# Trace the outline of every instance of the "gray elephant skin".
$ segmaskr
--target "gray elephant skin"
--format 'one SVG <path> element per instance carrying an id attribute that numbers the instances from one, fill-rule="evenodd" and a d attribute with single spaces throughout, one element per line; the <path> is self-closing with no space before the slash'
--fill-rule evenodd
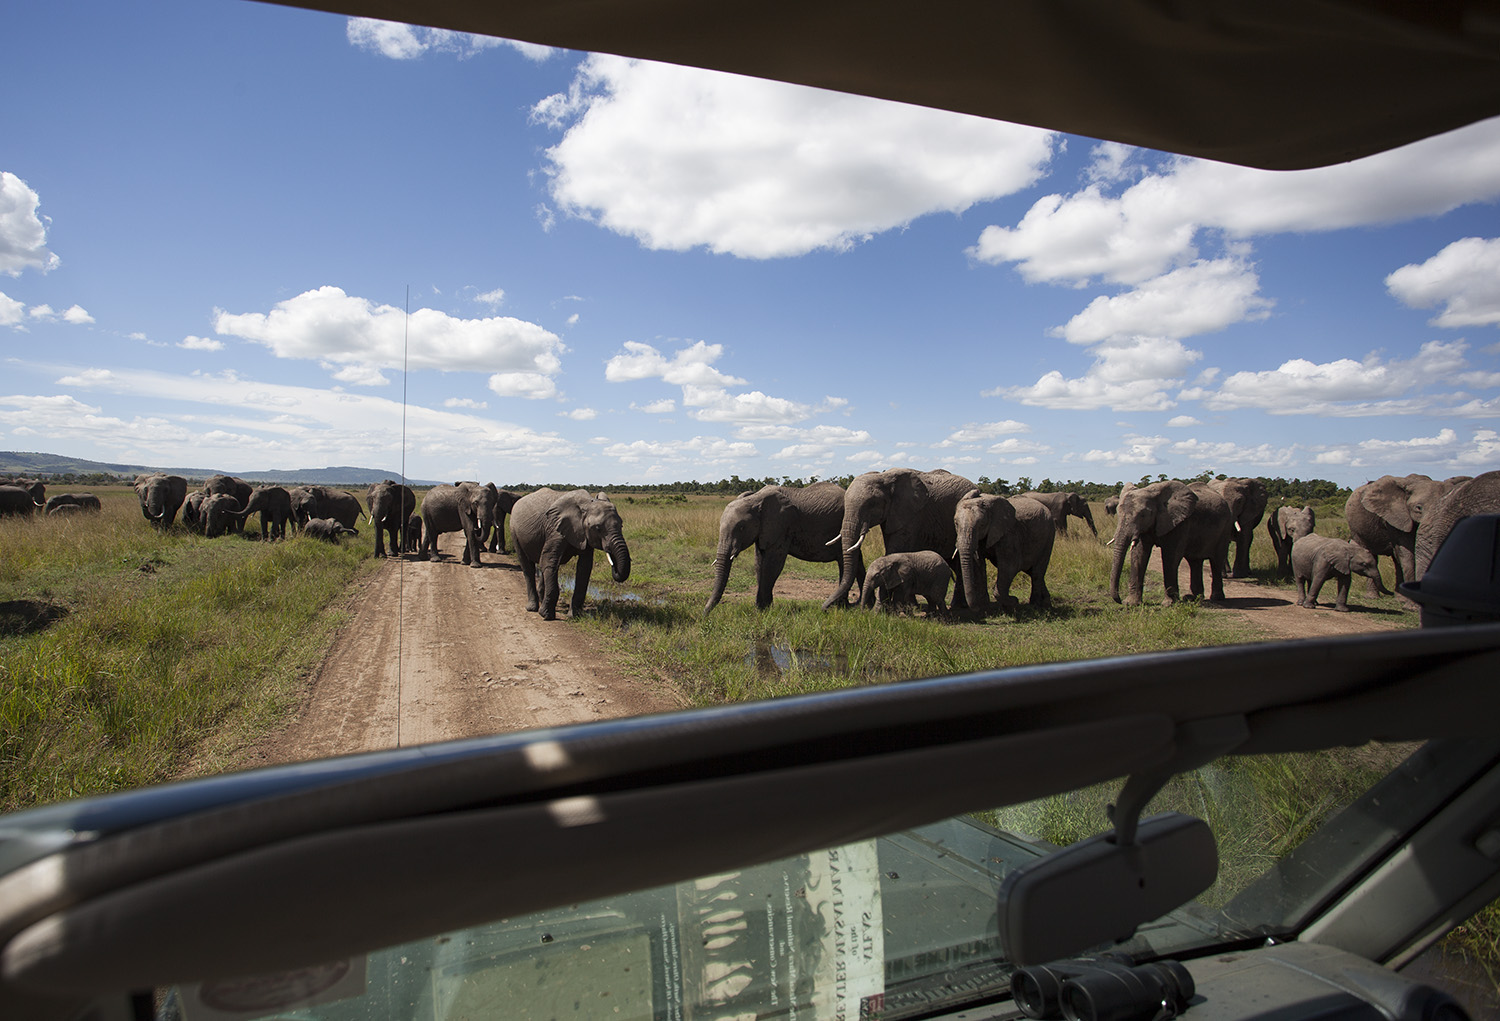
<path id="1" fill-rule="evenodd" d="M 0 517 L 9 516 L 30 517 L 37 511 L 38 505 L 29 490 L 20 486 L 12 485 L 2 485 L 0 489 Z"/>
<path id="2" fill-rule="evenodd" d="M 510 553 L 505 539 L 506 519 L 523 494 L 504 489 L 497 489 L 496 494 L 495 517 L 494 528 L 489 535 L 481 537 L 483 547 L 493 553 Z M 488 484 L 493 488 L 493 484 Z"/>
<path id="3" fill-rule="evenodd" d="M 303 525 L 303 534 L 308 537 L 325 541 L 334 544 L 338 544 L 341 536 L 346 534 L 358 537 L 359 533 L 356 528 L 346 525 L 334 518 L 311 518 Z"/>
<path id="4" fill-rule="evenodd" d="M 1026 572 L 1031 582 L 1030 606 L 1049 607 L 1051 600 L 1045 577 L 1057 534 L 1054 518 L 1049 508 L 1029 497 L 1006 497 L 983 494 L 975 487 L 961 500 L 955 513 L 956 541 L 962 584 L 969 595 L 968 610 L 979 616 L 989 611 L 986 561 L 995 565 L 997 573 L 994 591 L 996 602 L 1006 613 L 1013 613 L 1019 602 L 1009 593 L 1016 574 Z"/>
<path id="5" fill-rule="evenodd" d="M 234 515 L 240 525 L 251 513 L 260 513 L 261 539 L 285 539 L 287 525 L 293 516 L 289 491 L 280 486 L 259 486 L 251 490 L 245 503 Z"/>
<path id="6" fill-rule="evenodd" d="M 187 495 L 187 481 L 184 477 L 162 473 L 151 473 L 138 476 L 134 484 L 144 517 L 163 529 L 171 527 Z"/>
<path id="7" fill-rule="evenodd" d="M 1424 475 L 1413 474 L 1403 477 L 1386 475 L 1357 487 L 1346 500 L 1345 517 L 1353 540 L 1376 556 L 1390 556 L 1394 565 L 1396 585 L 1415 578 L 1415 536 L 1427 510 L 1436 506 L 1462 479 L 1434 480 Z M 1374 577 L 1369 584 L 1369 595 L 1391 594 L 1380 579 Z"/>
<path id="8" fill-rule="evenodd" d="M 181 519 L 183 524 L 192 531 L 202 533 L 204 529 L 204 524 L 201 514 L 201 507 L 208 495 L 200 489 L 187 494 L 181 509 Z"/>
<path id="9" fill-rule="evenodd" d="M 1059 536 L 1066 536 L 1068 529 L 1068 517 L 1077 517 L 1084 521 L 1093 535 L 1097 538 L 1097 529 L 1088 503 L 1075 492 L 1061 492 L 1043 493 L 1030 491 L 1020 495 L 1042 504 L 1048 508 Z"/>
<path id="10" fill-rule="evenodd" d="M 713 589 L 704 608 L 705 614 L 713 610 L 724 594 L 733 561 L 742 551 L 755 548 L 756 606 L 763 611 L 772 604 L 774 586 L 784 568 L 788 556 L 815 563 L 841 562 L 838 544 L 829 545 L 829 539 L 838 535 L 844 518 L 845 490 L 835 483 L 821 482 L 803 487 L 772 485 L 739 494 L 727 505 L 721 515 L 715 560 Z M 866 574 L 862 553 L 854 551 L 855 575 L 863 594 Z"/>
<path id="11" fill-rule="evenodd" d="M 1414 546 L 1414 580 L 1420 581 L 1445 540 L 1459 520 L 1472 515 L 1500 513 L 1500 471 L 1490 471 L 1468 480 L 1456 482 L 1451 489 L 1424 517 L 1417 531 Z"/>
<path id="12" fill-rule="evenodd" d="M 1104 509 L 1107 515 L 1112 517 L 1116 516 L 1119 502 L 1125 493 L 1137 486 L 1133 483 L 1124 483 L 1119 493 L 1106 499 L 1104 503 Z"/>
<path id="13" fill-rule="evenodd" d="M 237 507 L 243 508 L 248 502 L 252 492 L 252 486 L 244 480 L 230 475 L 218 474 L 207 479 L 202 490 L 209 496 L 220 494 L 234 497 Z M 231 522 L 231 527 L 236 531 L 243 532 L 244 518 L 239 518 Z"/>
<path id="14" fill-rule="evenodd" d="M 102 512 L 102 504 L 99 498 L 93 494 L 87 493 L 67 493 L 55 495 L 47 500 L 45 507 L 45 511 L 49 516 L 60 513 L 85 512 Z M 63 509 L 72 507 L 72 511 Z"/>
<path id="15" fill-rule="evenodd" d="M 391 555 L 395 556 L 404 550 L 403 533 L 407 522 L 416 509 L 416 499 L 412 488 L 392 480 L 388 479 L 371 485 L 366 491 L 366 502 L 369 517 L 374 526 L 375 536 L 374 556 L 382 558 L 386 556 L 385 539 L 389 536 Z"/>
<path id="16" fill-rule="evenodd" d="M 215 538 L 232 531 L 236 523 L 243 524 L 243 516 L 236 516 L 240 509 L 239 501 L 233 496 L 221 493 L 207 494 L 199 508 L 200 518 L 204 528 L 204 534 L 209 538 Z"/>
<path id="17" fill-rule="evenodd" d="M 955 575 L 944 557 L 931 551 L 888 554 L 876 559 L 869 567 L 861 593 L 861 606 L 888 611 L 916 610 L 918 595 L 926 599 L 928 615 L 945 613 L 948 589 Z"/>
<path id="18" fill-rule="evenodd" d="M 1288 505 L 1277 508 L 1267 520 L 1267 531 L 1278 560 L 1277 577 L 1291 576 L 1291 549 L 1297 539 L 1312 533 L 1316 526 L 1316 513 L 1310 505 L 1297 508 Z"/>
<path id="19" fill-rule="evenodd" d="M 405 528 L 403 552 L 415 553 L 419 550 L 422 536 L 422 520 L 420 514 L 414 513 L 408 517 Z"/>
<path id="20" fill-rule="evenodd" d="M 454 485 L 438 485 L 424 496 L 420 509 L 423 532 L 417 558 L 425 561 L 438 551 L 438 539 L 445 532 L 463 532 L 465 542 L 461 562 L 472 567 L 482 567 L 480 536 L 485 528 L 493 526 L 495 489 L 472 482 L 461 482 Z"/>
<path id="21" fill-rule="evenodd" d="M 290 489 L 294 519 L 299 527 L 312 518 L 332 518 L 347 528 L 354 529 L 362 513 L 362 509 L 357 497 L 346 491 L 315 485 Z"/>
<path id="22" fill-rule="evenodd" d="M 1250 578 L 1249 555 L 1255 531 L 1262 520 L 1268 501 L 1267 489 L 1258 478 L 1228 478 L 1207 483 L 1228 503 L 1232 521 L 1230 539 L 1236 548 L 1230 578 Z"/>
<path id="23" fill-rule="evenodd" d="M 1379 573 L 1375 558 L 1366 548 L 1352 542 L 1313 533 L 1297 538 L 1292 546 L 1291 557 L 1293 571 L 1298 587 L 1298 606 L 1314 609 L 1321 586 L 1331 577 L 1336 578 L 1336 611 L 1348 612 L 1347 599 L 1352 573 L 1378 579 Z"/>
<path id="24" fill-rule="evenodd" d="M 1208 560 L 1212 577 L 1210 601 L 1223 601 L 1223 575 L 1227 562 L 1232 520 L 1227 502 L 1207 484 L 1169 480 L 1134 488 L 1123 494 L 1117 509 L 1118 526 L 1113 540 L 1110 597 L 1120 603 L 1119 583 L 1126 553 L 1130 552 L 1131 566 L 1127 593 L 1123 601 L 1127 605 L 1141 604 L 1146 570 L 1152 550 L 1159 547 L 1165 594 L 1163 605 L 1172 605 L 1179 597 L 1178 567 L 1184 558 L 1190 563 L 1190 589 L 1193 595 L 1203 597 L 1202 564 Z"/>
<path id="25" fill-rule="evenodd" d="M 856 554 L 871 528 L 879 526 L 882 530 L 886 554 L 927 550 L 942 554 L 957 574 L 955 514 L 959 501 L 975 486 L 970 480 L 943 470 L 923 472 L 905 468 L 862 474 L 852 481 L 845 498 L 845 510 L 840 529 L 841 569 L 837 589 L 825 602 L 822 608 L 847 607 L 849 593 L 857 578 Z M 952 607 L 961 610 L 968 605 L 961 575 L 955 583 Z"/>
<path id="26" fill-rule="evenodd" d="M 631 562 L 619 512 L 603 493 L 594 496 L 581 489 L 563 493 L 545 487 L 521 498 L 512 510 L 512 539 L 527 585 L 527 610 L 539 613 L 543 620 L 554 620 L 560 591 L 558 572 L 561 565 L 576 557 L 577 562 L 570 612 L 575 617 L 581 613 L 587 593 L 595 549 L 603 551 L 610 562 L 614 582 L 623 583 L 629 578 Z"/>

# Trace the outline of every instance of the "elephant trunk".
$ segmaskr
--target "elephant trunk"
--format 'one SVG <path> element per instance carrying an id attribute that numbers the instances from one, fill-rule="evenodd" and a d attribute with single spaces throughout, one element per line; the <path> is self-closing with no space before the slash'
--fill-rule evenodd
<path id="1" fill-rule="evenodd" d="M 1097 538 L 1098 534 L 1096 526 L 1089 506 L 1085 503 L 1083 507 L 1081 516 L 1089 528 L 1092 534 Z"/>
<path id="2" fill-rule="evenodd" d="M 1113 546 L 1112 552 L 1109 593 L 1111 599 L 1117 603 L 1122 602 L 1119 592 L 1119 583 L 1124 564 L 1125 556 L 1132 546 L 1132 538 L 1117 531 L 1111 542 Z"/>
<path id="3" fill-rule="evenodd" d="M 733 560 L 739 551 L 733 547 L 732 541 L 727 537 L 720 540 L 715 561 L 715 575 L 713 589 L 704 608 L 704 614 L 711 612 L 720 601 L 726 588 Z"/>
<path id="4" fill-rule="evenodd" d="M 984 615 L 988 610 L 989 599 L 984 557 L 973 540 L 961 534 L 958 541 L 958 548 L 960 564 L 960 577 L 970 611 L 977 615 Z"/>
<path id="5" fill-rule="evenodd" d="M 628 547 L 622 535 L 616 534 L 606 539 L 603 549 L 610 562 L 613 581 L 617 583 L 625 583 L 629 578 L 631 567 L 630 555 Z"/>
<path id="6" fill-rule="evenodd" d="M 840 532 L 841 566 L 838 588 L 823 604 L 823 609 L 847 606 L 849 593 L 854 583 L 857 571 L 856 560 L 862 557 L 859 550 L 870 527 L 848 519 Z"/>

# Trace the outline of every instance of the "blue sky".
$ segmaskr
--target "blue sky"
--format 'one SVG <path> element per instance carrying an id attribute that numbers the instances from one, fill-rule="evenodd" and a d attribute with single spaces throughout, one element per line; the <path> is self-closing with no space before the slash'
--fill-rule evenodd
<path id="1" fill-rule="evenodd" d="M 996 478 L 1119 480 L 1216 472 L 1361 482 L 1384 473 L 1475 474 L 1500 465 L 1500 120 L 1354 163 L 1296 174 L 1255 171 L 945 113 L 740 78 L 228 0 L 104 3 L 63 1 L 7 11 L 8 56 L 0 66 L 0 446 L 111 461 L 248 471 L 348 464 L 399 470 L 412 478 L 623 483 L 740 477 L 830 477 L 901 465 Z"/>

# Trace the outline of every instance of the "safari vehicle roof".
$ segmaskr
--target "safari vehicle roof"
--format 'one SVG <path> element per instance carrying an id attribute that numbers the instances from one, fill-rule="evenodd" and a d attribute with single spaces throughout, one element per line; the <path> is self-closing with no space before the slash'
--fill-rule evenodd
<path id="1" fill-rule="evenodd" d="M 1500 744 L 1500 624 L 1363 638 L 1210 649 L 971 675 L 388 752 L 196 782 L 22 812 L 4 822 L 0 885 L 0 1017 L 68 1017 L 94 996 L 214 975 L 247 974 L 322 960 L 495 917 L 658 884 L 916 825 L 961 811 L 1023 800 L 1189 759 L 1203 750 L 1198 729 L 1213 722 L 1220 753 L 1302 750 L 1388 739 L 1473 737 Z M 1255 4 L 1130 0 L 932 0 L 926 3 L 655 0 L 345 0 L 300 6 L 704 66 L 940 107 L 1249 165 L 1287 169 L 1347 160 L 1500 113 L 1500 9 L 1492 3 L 1269 0 Z M 1347 924 L 1378 931 L 1367 915 Z"/>
<path id="2" fill-rule="evenodd" d="M 1350 160 L 1500 114 L 1500 3 L 1490 0 L 1036 0 L 570 0 L 275 0 L 297 6 L 709 68 L 951 110 L 1151 148 L 1270 169 L 1304 168 Z"/>

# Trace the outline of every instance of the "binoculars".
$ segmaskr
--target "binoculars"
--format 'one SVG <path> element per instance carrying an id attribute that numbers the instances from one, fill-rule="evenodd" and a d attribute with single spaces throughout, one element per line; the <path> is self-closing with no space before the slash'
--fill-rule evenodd
<path id="1" fill-rule="evenodd" d="M 1135 965 L 1123 954 L 1106 954 L 1098 957 L 1064 961 L 1018 969 L 1010 979 L 1014 1004 L 1030 1019 L 1066 1019 L 1070 1021 L 1150 1021 L 1154 1018 L 1172 1018 L 1185 1010 L 1196 989 L 1191 975 L 1181 964 L 1171 961 Z"/>

